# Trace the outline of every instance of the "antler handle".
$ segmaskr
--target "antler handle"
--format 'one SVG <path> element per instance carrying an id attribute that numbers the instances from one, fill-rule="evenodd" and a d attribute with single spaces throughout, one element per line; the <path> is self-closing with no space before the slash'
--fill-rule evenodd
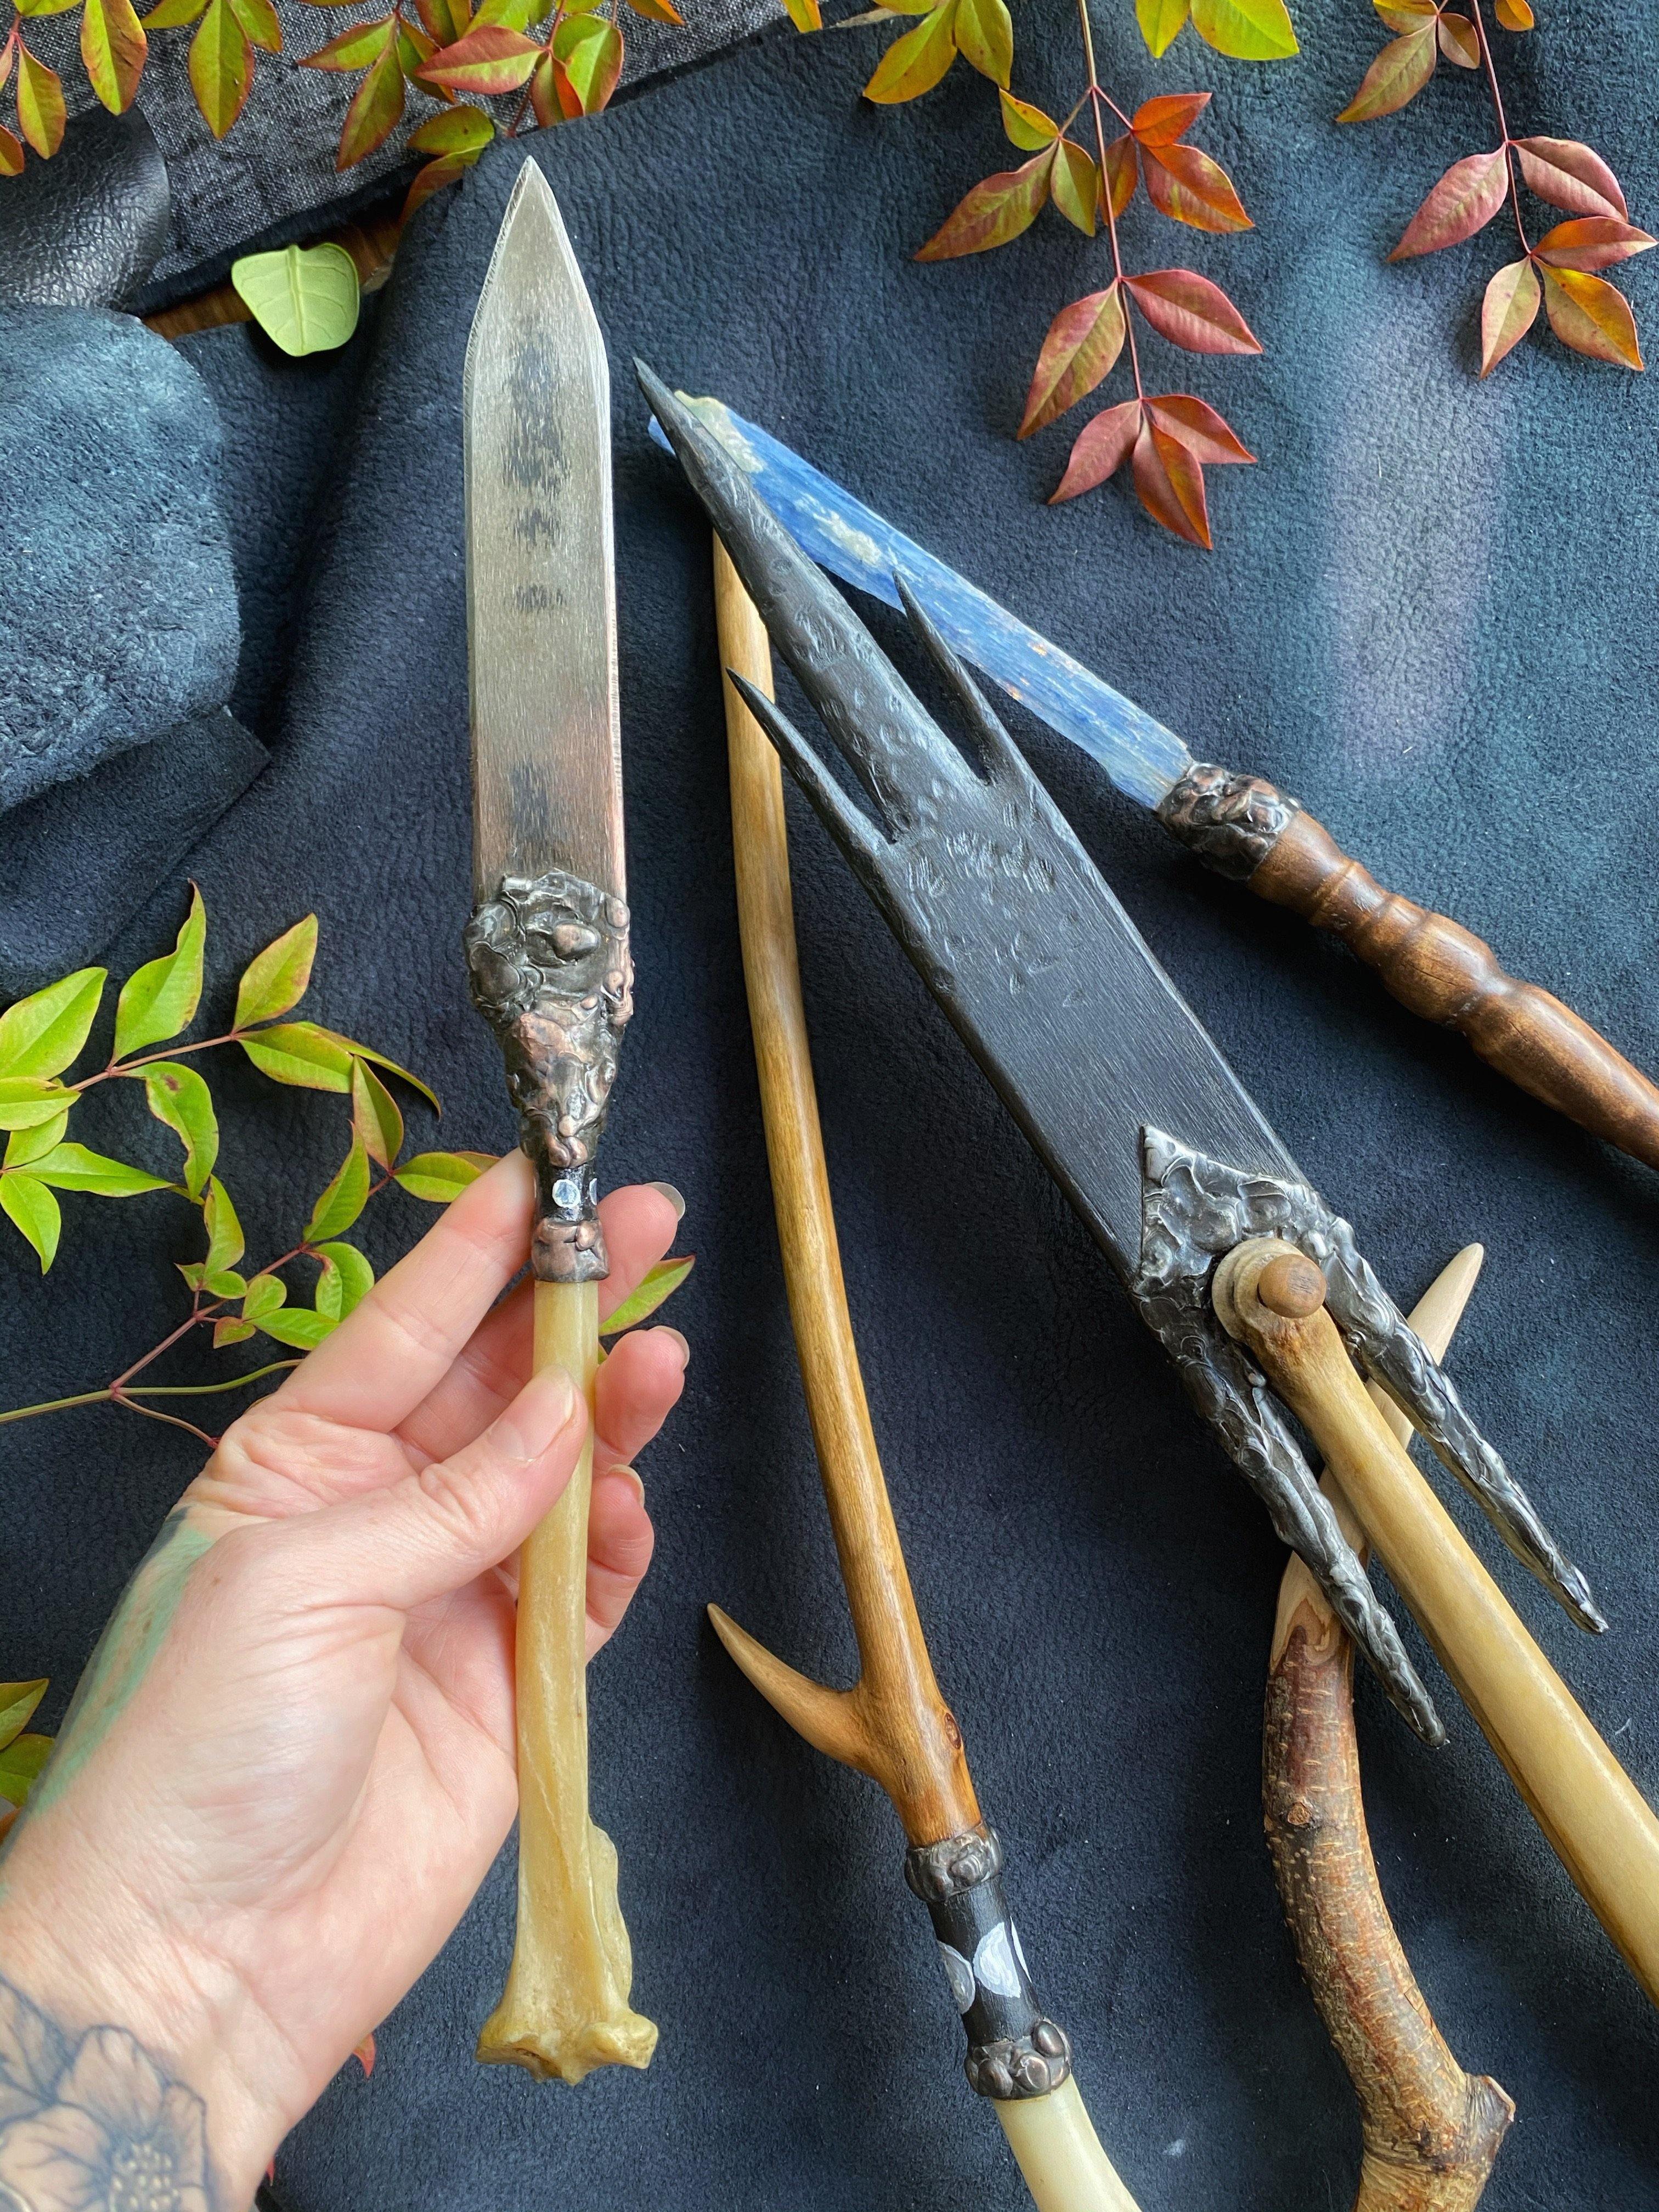
<path id="1" fill-rule="evenodd" d="M 1410 1012 L 1462 1035 L 1484 1060 L 1528 1093 L 1650 1166 L 1659 1167 L 1659 1089 L 1587 1023 L 1544 988 L 1507 974 L 1484 941 L 1460 924 L 1380 885 L 1360 862 L 1346 854 L 1318 821 L 1267 781 L 1206 764 L 1190 769 L 1156 810 L 1167 828 L 1217 872 L 1245 882 L 1251 891 L 1340 938 Z"/>
<path id="2" fill-rule="evenodd" d="M 1212 1296 L 1222 1324 L 1249 1347 L 1276 1391 L 1316 1442 L 1352 1511 L 1563 1863 L 1649 1995 L 1659 2004 L 1659 1821 L 1503 1596 L 1368 1395 L 1324 1305 L 1325 1283 L 1318 1267 L 1291 1246 L 1267 1237 L 1237 1246 L 1217 1271 Z"/>

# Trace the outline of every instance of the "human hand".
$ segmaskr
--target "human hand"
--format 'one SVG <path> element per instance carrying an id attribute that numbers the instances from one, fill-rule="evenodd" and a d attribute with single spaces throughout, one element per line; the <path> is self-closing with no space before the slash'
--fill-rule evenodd
<path id="1" fill-rule="evenodd" d="M 277 2141 L 438 1952 L 497 1854 L 515 1814 L 512 1554 L 568 1481 L 587 1425 L 580 1398 L 559 1370 L 531 1378 L 531 1285 L 495 1304 L 527 1252 L 534 1177 L 516 1152 L 483 1176 L 283 1385 L 236 1420 L 167 1522 L 106 1632 L 0 1869 L 0 2181 L 31 2212 L 137 2203 L 164 2212 L 245 2207 Z M 589 1656 L 617 1626 L 648 1561 L 653 1533 L 629 1459 L 653 1438 L 683 1386 L 684 1339 L 660 1327 L 624 1335 L 599 1371 L 588 1569 Z M 635 1186 L 600 1207 L 612 1264 L 600 1311 L 619 1304 L 668 1247 L 678 1217 L 659 1189 Z M 124 2196 L 113 2178 L 125 2159 L 150 2193 Z"/>

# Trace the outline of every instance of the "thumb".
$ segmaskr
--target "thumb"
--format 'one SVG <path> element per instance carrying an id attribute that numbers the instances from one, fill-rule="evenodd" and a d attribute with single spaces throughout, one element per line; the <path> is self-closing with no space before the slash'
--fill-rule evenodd
<path id="1" fill-rule="evenodd" d="M 381 1604 L 404 1612 L 459 1588 L 512 1554 L 562 1493 L 575 1467 L 586 1431 L 586 1407 L 567 1371 L 554 1365 L 538 1373 L 480 1436 L 447 1461 L 436 1462 L 392 1485 L 287 1523 L 294 1539 L 314 1547 L 308 1584 L 313 1596 L 349 1603 Z"/>

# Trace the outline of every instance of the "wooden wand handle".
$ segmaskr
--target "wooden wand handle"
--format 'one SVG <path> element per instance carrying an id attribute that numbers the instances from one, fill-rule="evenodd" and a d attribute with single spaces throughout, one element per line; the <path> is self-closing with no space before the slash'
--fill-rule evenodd
<path id="1" fill-rule="evenodd" d="M 1659 2004 L 1659 1820 L 1531 1638 L 1370 1399 L 1323 1304 L 1324 1282 L 1318 1268 L 1292 1247 L 1267 1237 L 1237 1247 L 1217 1272 L 1213 1301 L 1224 1327 L 1249 1347 L 1277 1392 L 1316 1440 L 1353 1513 L 1564 1865 L 1650 1997 Z"/>
<path id="2" fill-rule="evenodd" d="M 914 1600 L 876 1445 L 848 1313 L 817 1112 L 797 961 L 781 775 L 774 749 L 727 681 L 725 684 L 740 933 L 779 1234 L 793 1329 L 825 1495 L 860 1658 L 860 1680 L 848 1691 L 822 1686 L 777 1658 L 712 1604 L 712 1624 L 737 1665 L 786 1721 L 817 1748 L 877 1779 L 892 1799 L 909 1841 L 906 1879 L 927 1905 L 969 2040 L 969 2077 L 990 2096 L 1039 2212 L 1137 2212 L 1133 2202 L 1102 2149 L 1066 2061 L 1065 2037 L 1037 2012 L 1001 1891 L 1001 1848 L 982 1823 L 959 1729 L 938 1686 Z M 770 695 L 773 679 L 768 634 L 718 538 L 714 543 L 715 598 L 722 662 Z"/>

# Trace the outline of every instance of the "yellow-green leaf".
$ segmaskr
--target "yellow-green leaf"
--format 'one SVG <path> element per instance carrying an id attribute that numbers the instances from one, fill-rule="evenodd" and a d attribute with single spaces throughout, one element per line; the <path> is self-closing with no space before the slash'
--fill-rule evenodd
<path id="1" fill-rule="evenodd" d="M 21 0 L 15 10 L 19 15 L 26 17 L 43 16 L 64 13 L 80 3 L 80 0 Z M 0 70 L 0 84 L 4 82 L 4 71 Z"/>
<path id="2" fill-rule="evenodd" d="M 422 123 L 409 140 L 412 150 L 434 155 L 477 153 L 490 143 L 496 127 L 492 118 L 477 107 L 464 104 L 448 107 Z"/>
<path id="3" fill-rule="evenodd" d="M 291 1010 L 304 995 L 308 987 L 317 949 L 318 921 L 314 912 L 291 927 L 257 954 L 246 969 L 239 984 L 234 1024 L 238 1029 L 276 1018 Z"/>
<path id="4" fill-rule="evenodd" d="M 212 1348 L 218 1349 L 228 1345 L 247 1340 L 258 1333 L 253 1324 L 229 1317 L 221 1317 L 212 1325 Z"/>
<path id="5" fill-rule="evenodd" d="M 286 1308 L 258 1322 L 258 1327 L 278 1341 L 302 1351 L 308 1351 L 323 1340 L 337 1324 L 331 1318 L 307 1308 Z"/>
<path id="6" fill-rule="evenodd" d="M 1005 0 L 958 0 L 954 23 L 954 36 L 957 49 L 976 70 L 1005 89 L 1010 82 L 1013 47 L 1012 23 Z"/>
<path id="7" fill-rule="evenodd" d="M 0 1750 L 10 1744 L 27 1725 L 49 1685 L 48 1679 L 42 1678 L 34 1681 L 0 1684 Z"/>
<path id="8" fill-rule="evenodd" d="M 371 1158 L 385 1168 L 391 1168 L 404 1142 L 404 1125 L 401 1112 L 389 1091 L 364 1060 L 354 1060 L 350 1079 L 354 1133 Z"/>
<path id="9" fill-rule="evenodd" d="M 1161 58 L 1188 20 L 1190 0 L 1136 0 L 1135 13 L 1145 41 L 1153 58 Z"/>
<path id="10" fill-rule="evenodd" d="M 100 100 L 112 112 L 121 112 L 131 105 L 143 69 L 148 40 L 130 0 L 84 0 L 79 47 L 89 81 Z"/>
<path id="11" fill-rule="evenodd" d="M 263 1272 L 248 1279 L 242 1298 L 241 1310 L 243 1321 L 251 1323 L 261 1323 L 269 1315 L 286 1305 L 287 1287 L 279 1277 L 269 1272 Z"/>
<path id="12" fill-rule="evenodd" d="M 52 1121 L 67 1113 L 74 1097 L 53 1079 L 44 1078 L 0 1078 L 0 1129 L 13 1131 L 32 1129 Z"/>
<path id="13" fill-rule="evenodd" d="M 117 1008 L 113 1054 L 118 1060 L 149 1044 L 165 1041 L 180 1034 L 195 1017 L 202 989 L 206 921 L 205 909 L 199 890 L 192 884 L 190 907 L 171 952 L 149 963 L 133 973 L 121 990 Z"/>
<path id="14" fill-rule="evenodd" d="M 304 1241 L 310 1245 L 339 1237 L 356 1222 L 366 1201 L 370 1186 L 370 1166 L 368 1156 L 362 1143 L 355 1139 L 344 1163 L 318 1200 L 304 1231 Z"/>
<path id="15" fill-rule="evenodd" d="M 0 1752 L 0 1796 L 15 1806 L 22 1806 L 46 1765 L 53 1747 L 53 1740 L 41 1734 L 22 1734 Z"/>
<path id="16" fill-rule="evenodd" d="M 695 1256 L 666 1260 L 653 1266 L 632 1293 L 617 1305 L 600 1325 L 600 1335 L 610 1336 L 637 1325 L 650 1316 L 684 1283 L 695 1264 Z"/>
<path id="17" fill-rule="evenodd" d="M 279 251 L 241 257 L 232 264 L 231 282 L 257 323 L 282 350 L 293 357 L 339 347 L 353 335 L 358 320 L 360 286 L 356 265 L 343 246 L 325 243 L 307 248 L 292 245 Z M 382 71 L 388 66 L 401 94 L 402 75 L 391 49 L 374 66 Z M 267 1010 L 273 1014 L 294 1005 L 305 988 L 303 981 L 293 995 Z M 264 1013 L 244 1013 L 240 993 L 236 1024 L 267 1018 Z M 311 916 L 312 950 L 314 953 L 315 921 Z M 307 955 L 303 973 L 308 978 L 310 960 Z"/>
<path id="18" fill-rule="evenodd" d="M 209 1250 L 203 1266 L 204 1279 L 210 1280 L 216 1273 L 233 1268 L 245 1252 L 246 1242 L 241 1225 L 228 1192 L 216 1176 L 209 1179 L 204 1205 L 204 1218 L 209 1238 Z"/>
<path id="19" fill-rule="evenodd" d="M 1060 136 L 1060 127 L 1043 110 L 1003 90 L 999 94 L 1005 131 L 1012 143 L 1022 150 L 1036 151 Z"/>
<path id="20" fill-rule="evenodd" d="M 950 68 L 957 51 L 952 33 L 958 0 L 942 0 L 912 29 L 901 35 L 886 50 L 864 90 L 864 96 L 877 104 L 899 104 L 920 96 L 938 84 Z"/>
<path id="21" fill-rule="evenodd" d="M 56 1076 L 71 1065 L 82 1048 L 99 1006 L 107 971 L 101 968 L 87 968 L 76 972 L 9 1006 L 0 1018 L 0 1078 L 38 1078 Z"/>
<path id="22" fill-rule="evenodd" d="M 151 9 L 142 20 L 147 30 L 179 27 L 193 22 L 201 15 L 208 0 L 160 0 L 160 4 Z"/>
<path id="23" fill-rule="evenodd" d="M 465 1188 L 494 1163 L 494 1157 L 484 1153 L 435 1152 L 416 1155 L 396 1171 L 396 1181 L 411 1194 L 432 1203 L 447 1204 L 459 1195 Z"/>
<path id="24" fill-rule="evenodd" d="M 403 115 L 404 102 L 404 74 L 395 40 L 369 68 L 347 110 L 336 157 L 336 171 L 343 173 L 380 147 Z M 325 342 L 329 346 L 343 343 L 356 326 L 356 270 L 349 256 L 338 247 L 333 249 L 352 270 L 353 300 L 349 326 L 343 322 L 345 297 L 343 274 L 326 281 L 323 297 L 331 304 L 337 319 L 328 326 L 340 332 Z M 324 341 L 314 340 L 302 347 L 289 347 L 290 351 L 321 350 Z"/>
<path id="25" fill-rule="evenodd" d="M 58 73 L 35 58 L 20 40 L 17 58 L 16 105 L 19 125 L 29 145 L 43 158 L 51 158 L 61 145 L 66 121 L 66 108 Z"/>
<path id="26" fill-rule="evenodd" d="M 9 129 L 0 125 L 0 176 L 15 176 L 22 173 L 26 160 L 23 144 Z"/>
<path id="27" fill-rule="evenodd" d="M 282 51 L 282 36 L 280 24 L 270 0 L 231 0 L 231 4 L 244 30 L 253 45 L 270 52 Z"/>
<path id="28" fill-rule="evenodd" d="M 301 1024 L 294 1026 L 314 1030 L 317 1036 L 328 1041 L 335 1047 L 387 1070 L 409 1083 L 422 1095 L 438 1113 L 441 1113 L 441 1105 L 437 1095 L 423 1080 L 386 1054 L 334 1031 L 313 1024 Z"/>
<path id="29" fill-rule="evenodd" d="M 584 115 L 600 112 L 608 102 L 620 77 L 623 59 L 623 37 L 615 25 L 599 17 L 585 15 L 570 18 L 560 26 L 554 40 L 554 57 L 563 64 L 568 81 L 579 97 Z"/>
<path id="30" fill-rule="evenodd" d="M 1206 43 L 1229 58 L 1260 61 L 1288 58 L 1300 50 L 1284 0 L 1191 0 L 1191 16 L 1195 27 Z"/>
<path id="31" fill-rule="evenodd" d="M 322 1264 L 323 1272 L 317 1286 L 314 1302 L 317 1311 L 337 1322 L 350 1313 L 373 1287 L 375 1278 L 372 1266 L 365 1255 L 349 1243 L 331 1242 L 319 1246 L 311 1255 Z"/>
<path id="32" fill-rule="evenodd" d="M 166 1180 L 72 1142 L 61 1144 L 31 1164 L 28 1174 L 56 1189 L 88 1192 L 109 1197 L 125 1197 L 171 1187 Z"/>
<path id="33" fill-rule="evenodd" d="M 26 1165 L 53 1150 L 63 1139 L 69 1121 L 69 1111 L 67 1108 L 32 1127 L 13 1129 L 6 1139 L 3 1164 L 8 1168 Z"/>
<path id="34" fill-rule="evenodd" d="M 249 1060 L 263 1073 L 283 1084 L 344 1094 L 349 1091 L 353 1053 L 327 1031 L 310 1023 L 277 1024 L 248 1032 L 240 1040 Z"/>
<path id="35" fill-rule="evenodd" d="M 200 1198 L 216 1159 L 220 1140 L 216 1118 L 207 1084 L 198 1072 L 181 1063 L 156 1062 L 143 1070 L 149 1111 L 179 1137 L 185 1147 L 185 1182 L 191 1197 Z"/>
<path id="36" fill-rule="evenodd" d="M 58 1249 L 61 1227 L 61 1212 L 52 1192 L 26 1172 L 14 1170 L 0 1176 L 0 1206 L 37 1253 L 42 1274 L 50 1268 Z"/>
<path id="37" fill-rule="evenodd" d="M 189 77 L 198 107 L 216 138 L 224 137 L 242 110 L 252 82 L 253 50 L 229 0 L 210 0 L 189 51 Z"/>
<path id="38" fill-rule="evenodd" d="M 1099 175 L 1095 161 L 1087 153 L 1069 140 L 1061 139 L 1057 149 L 1051 183 L 1051 194 L 1054 206 L 1077 228 L 1091 237 L 1094 234 L 1099 198 Z"/>

